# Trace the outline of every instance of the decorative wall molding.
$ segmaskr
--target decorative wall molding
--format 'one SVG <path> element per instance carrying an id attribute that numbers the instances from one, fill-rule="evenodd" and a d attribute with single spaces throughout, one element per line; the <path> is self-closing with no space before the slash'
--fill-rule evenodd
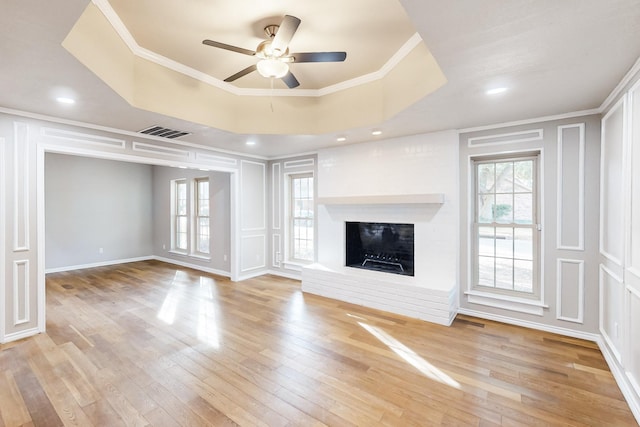
<path id="1" fill-rule="evenodd" d="M 157 155 L 161 155 L 173 157 L 185 160 L 189 159 L 191 156 L 191 152 L 187 150 L 167 147 L 151 144 L 134 141 L 132 146 L 133 152 L 138 152 L 151 153 Z"/>
<path id="2" fill-rule="evenodd" d="M 282 165 L 278 162 L 272 164 L 272 230 L 280 230 L 281 224 L 282 200 L 282 177 L 280 171 Z"/>
<path id="3" fill-rule="evenodd" d="M 543 129 L 534 129 L 525 131 L 498 134 L 469 138 L 467 142 L 469 147 L 479 147 L 527 142 L 536 141 L 541 141 L 543 138 Z"/>
<path id="4" fill-rule="evenodd" d="M 6 245 L 6 198 L 6 181 L 5 183 L 6 169 L 5 152 L 6 146 L 5 139 L 0 136 L 0 310 L 4 311 L 6 306 L 6 290 L 4 284 L 7 278 L 5 269 L 6 265 L 5 251 Z M 5 342 L 5 316 L 0 314 L 0 343 Z"/>
<path id="5" fill-rule="evenodd" d="M 618 363 L 622 363 L 621 350 L 615 343 L 614 339 L 610 336 L 605 324 L 604 323 L 605 316 L 603 299 L 605 295 L 605 276 L 610 278 L 621 287 L 621 293 L 624 288 L 623 283 L 623 279 L 604 265 L 600 263 L 599 276 L 599 291 L 600 295 L 599 314 L 599 327 L 600 333 L 604 341 L 606 342 L 609 349 L 614 356 Z M 623 304 L 618 308 L 623 310 Z M 611 309 L 611 307 L 607 307 L 607 309 Z"/>
<path id="6" fill-rule="evenodd" d="M 556 301 L 557 307 L 556 314 L 556 318 L 560 320 L 582 324 L 584 323 L 584 314 L 585 296 L 584 291 L 585 285 L 584 268 L 585 260 L 557 259 L 557 297 Z M 572 287 L 577 296 L 577 301 L 575 301 L 576 309 L 575 317 L 564 314 L 563 307 L 563 291 L 570 286 Z M 568 265 L 577 265 L 577 275 L 575 283 L 565 283 L 564 279 L 564 268 Z"/>
<path id="7" fill-rule="evenodd" d="M 13 167 L 13 179 L 14 183 L 13 194 L 13 252 L 30 251 L 30 216 L 29 195 L 30 186 L 29 129 L 28 125 L 23 122 L 14 122 Z"/>
<path id="8" fill-rule="evenodd" d="M 316 161 L 312 158 L 308 159 L 304 159 L 300 160 L 288 161 L 284 162 L 284 169 L 289 169 L 301 167 L 305 167 L 314 166 L 315 162 Z"/>
<path id="9" fill-rule="evenodd" d="M 41 136 L 48 138 L 52 138 L 60 140 L 78 142 L 84 144 L 121 149 L 126 149 L 126 142 L 124 139 L 114 138 L 92 134 L 77 132 L 66 130 L 47 127 L 43 127 L 41 130 Z"/>
<path id="10" fill-rule="evenodd" d="M 584 251 L 584 221 L 585 213 L 584 196 L 585 174 L 585 123 L 579 123 L 570 125 L 558 126 L 558 148 L 557 171 L 558 175 L 557 184 L 557 249 Z M 578 218 L 577 225 L 577 241 L 571 242 L 565 240 L 564 231 L 564 215 L 568 210 L 565 206 L 566 194 L 577 194 L 578 200 L 577 212 L 571 212 L 571 218 Z M 577 128 L 579 133 L 578 138 L 577 157 L 569 156 L 564 155 L 566 146 L 574 143 L 565 139 L 565 132 Z M 576 164 L 576 159 L 578 164 L 576 181 L 577 187 L 573 188 L 568 188 L 568 183 L 573 183 L 573 180 L 568 179 L 569 170 L 568 166 Z"/>
<path id="11" fill-rule="evenodd" d="M 263 163 L 246 160 L 241 160 L 240 165 L 240 179 L 242 192 L 241 215 L 241 232 L 266 230 L 266 165 Z M 261 189 L 261 195 L 257 197 L 261 198 L 262 206 L 258 207 L 260 216 L 260 223 L 248 224 L 249 220 L 248 214 L 253 210 L 248 208 L 250 202 L 253 197 L 246 198 L 247 195 L 251 196 L 247 190 L 249 188 L 256 189 L 256 184 L 244 181 L 247 177 L 247 172 L 249 165 L 257 166 L 261 168 Z"/>
<path id="12" fill-rule="evenodd" d="M 263 234 L 256 235 L 241 236 L 241 245 L 243 253 L 241 255 L 241 262 L 240 271 L 243 273 L 255 270 L 262 269 L 266 267 L 265 257 L 266 253 L 266 236 Z M 249 242 L 253 240 L 254 244 L 252 247 Z M 253 248 L 253 251 L 249 251 L 248 248 Z"/>
<path id="13" fill-rule="evenodd" d="M 281 234 L 272 234 L 272 267 L 276 268 L 280 268 L 280 260 L 282 259 L 282 255 Z"/>
<path id="14" fill-rule="evenodd" d="M 30 289 L 29 260 L 17 260 L 13 262 L 13 318 L 14 326 L 16 326 L 31 322 L 30 303 Z"/>
<path id="15" fill-rule="evenodd" d="M 222 156 L 218 156 L 210 154 L 200 153 L 196 153 L 196 160 L 201 161 L 228 166 L 236 166 L 238 162 L 237 159 Z"/>
<path id="16" fill-rule="evenodd" d="M 621 187 L 623 180 L 623 155 L 625 151 L 626 121 L 625 113 L 626 109 L 626 93 L 611 109 L 602 119 L 601 138 L 600 193 L 600 215 L 599 250 L 602 255 L 613 263 L 622 268 L 623 264 L 622 257 L 613 253 L 613 249 L 617 249 L 618 253 L 622 254 L 624 250 L 624 238 L 623 234 L 624 214 L 624 209 L 619 208 L 623 206 L 622 199 L 623 195 Z M 621 119 L 620 137 L 621 163 L 614 168 L 615 172 L 620 174 L 618 183 L 612 185 L 621 191 L 619 204 L 609 199 L 610 195 L 607 190 L 604 172 L 610 170 L 607 167 L 608 154 L 608 149 L 616 141 L 608 141 L 607 134 L 609 128 L 608 123 L 620 109 Z M 612 238 L 617 236 L 610 236 L 604 232 L 610 223 L 620 228 L 618 238 L 621 248 L 610 248 L 605 244 Z M 615 204 L 614 210 L 618 216 L 613 218 L 609 218 L 606 209 Z"/>

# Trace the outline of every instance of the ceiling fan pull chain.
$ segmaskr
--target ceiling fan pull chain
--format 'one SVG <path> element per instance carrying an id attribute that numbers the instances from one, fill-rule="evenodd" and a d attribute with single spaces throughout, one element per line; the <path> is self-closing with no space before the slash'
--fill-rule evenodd
<path id="1" fill-rule="evenodd" d="M 273 101 L 274 80 L 274 79 L 273 75 L 270 79 L 270 106 L 272 114 L 274 112 Z"/>

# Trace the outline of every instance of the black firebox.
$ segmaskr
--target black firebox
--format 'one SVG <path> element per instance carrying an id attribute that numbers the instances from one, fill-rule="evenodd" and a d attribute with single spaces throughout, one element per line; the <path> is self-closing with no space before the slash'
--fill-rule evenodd
<path id="1" fill-rule="evenodd" d="M 346 266 L 403 275 L 414 276 L 414 224 L 383 223 L 361 222 L 346 222 Z"/>

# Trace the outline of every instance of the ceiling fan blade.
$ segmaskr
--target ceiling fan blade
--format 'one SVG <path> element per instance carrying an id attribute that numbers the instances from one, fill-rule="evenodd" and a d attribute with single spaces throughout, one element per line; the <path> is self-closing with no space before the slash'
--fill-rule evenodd
<path id="1" fill-rule="evenodd" d="M 206 39 L 201 42 L 206 45 L 223 49 L 243 54 L 251 56 L 254 56 L 257 52 L 250 50 L 234 46 L 218 42 Z"/>
<path id="2" fill-rule="evenodd" d="M 237 80 L 237 79 L 257 70 L 257 66 L 258 65 L 254 64 L 240 71 L 229 77 L 224 80 L 226 82 L 231 82 Z"/>
<path id="3" fill-rule="evenodd" d="M 294 75 L 293 75 L 290 70 L 285 76 L 281 78 L 284 82 L 289 88 L 294 88 L 299 86 L 300 84 Z"/>
<path id="4" fill-rule="evenodd" d="M 285 15 L 281 23 L 271 44 L 272 49 L 279 52 L 284 53 L 287 48 L 297 29 L 301 22 L 299 18 L 289 15 Z"/>
<path id="5" fill-rule="evenodd" d="M 304 53 L 294 53 L 289 55 L 293 58 L 293 62 L 297 63 L 314 62 L 343 62 L 346 58 L 346 52 L 308 52 Z"/>

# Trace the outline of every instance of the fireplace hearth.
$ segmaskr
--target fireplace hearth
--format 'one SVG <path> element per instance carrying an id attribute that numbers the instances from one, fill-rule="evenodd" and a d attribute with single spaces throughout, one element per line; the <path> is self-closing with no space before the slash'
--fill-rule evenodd
<path id="1" fill-rule="evenodd" d="M 409 276 L 414 276 L 414 224 L 358 222 L 346 222 L 346 257 L 345 266 Z"/>

